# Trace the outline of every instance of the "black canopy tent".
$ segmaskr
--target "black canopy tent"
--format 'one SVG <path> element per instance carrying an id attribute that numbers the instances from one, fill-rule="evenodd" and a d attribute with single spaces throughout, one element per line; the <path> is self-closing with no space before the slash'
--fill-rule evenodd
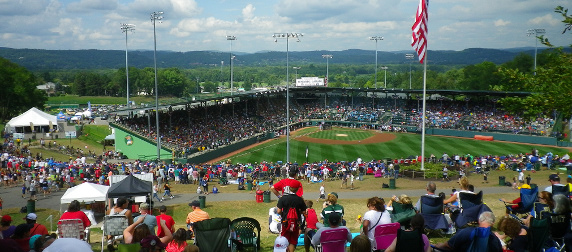
<path id="1" fill-rule="evenodd" d="M 128 197 L 137 196 L 146 196 L 152 192 L 152 182 L 142 180 L 132 175 L 129 175 L 124 179 L 117 183 L 114 183 L 109 189 L 107 193 L 108 198 Z"/>

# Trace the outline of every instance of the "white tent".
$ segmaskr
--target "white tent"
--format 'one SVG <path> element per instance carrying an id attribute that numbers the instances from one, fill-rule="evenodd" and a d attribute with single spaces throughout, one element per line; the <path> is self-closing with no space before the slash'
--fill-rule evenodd
<path id="1" fill-rule="evenodd" d="M 35 127 L 50 126 L 57 125 L 57 116 L 46 113 L 34 107 L 27 111 L 22 114 L 11 119 L 6 125 L 6 129 L 10 132 L 16 132 L 16 128 L 31 127 Z M 23 132 L 22 130 L 17 132 Z"/>
<path id="2" fill-rule="evenodd" d="M 61 204 L 71 203 L 71 201 L 76 200 L 83 202 L 105 201 L 107 193 L 109 186 L 108 186 L 85 182 L 81 184 L 71 188 L 67 189 L 61 199 Z"/>

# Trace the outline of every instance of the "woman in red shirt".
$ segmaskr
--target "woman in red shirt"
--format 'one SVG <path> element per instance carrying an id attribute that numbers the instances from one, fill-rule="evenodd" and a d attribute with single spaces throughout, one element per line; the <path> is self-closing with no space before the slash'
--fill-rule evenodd
<path id="1" fill-rule="evenodd" d="M 80 209 L 80 205 L 79 201 L 75 200 L 73 200 L 68 207 L 68 208 L 67 212 L 63 213 L 58 224 L 61 223 L 61 220 L 72 219 L 78 219 L 82 220 L 84 229 L 92 225 L 89 219 L 85 213 Z"/>

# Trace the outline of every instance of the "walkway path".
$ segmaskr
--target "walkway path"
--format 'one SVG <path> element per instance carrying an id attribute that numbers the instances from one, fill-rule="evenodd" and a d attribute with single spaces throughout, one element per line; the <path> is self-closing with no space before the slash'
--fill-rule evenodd
<path id="1" fill-rule="evenodd" d="M 341 199 L 366 199 L 375 196 L 381 197 L 387 199 L 394 195 L 406 194 L 412 197 L 417 197 L 426 193 L 425 189 L 398 189 L 394 190 L 390 189 L 385 189 L 377 191 L 360 191 L 356 190 L 350 191 L 336 191 Z M 0 188 L 0 196 L 4 200 L 3 209 L 12 208 L 20 208 L 26 205 L 26 199 L 21 198 L 21 188 L 11 187 L 13 188 Z M 210 202 L 231 201 L 240 201 L 255 200 L 255 194 L 246 192 L 235 193 L 223 193 L 206 195 L 207 206 Z M 56 192 L 49 195 L 45 198 L 40 194 L 36 203 L 36 209 L 47 209 L 60 210 L 60 199 L 66 190 L 61 190 L 60 192 Z M 188 203 L 194 200 L 198 200 L 199 195 L 195 193 L 184 193 L 182 194 L 174 194 L 176 198 L 170 199 L 166 199 L 163 204 L 168 205 L 172 205 Z M 518 193 L 510 187 L 502 187 L 491 184 L 487 187 L 479 186 L 479 189 L 485 194 L 510 193 Z M 304 195 L 309 199 L 317 199 L 320 193 L 316 192 L 308 192 Z M 272 193 L 271 200 L 276 201 L 276 198 Z M 439 192 L 440 183 L 437 183 L 438 191 Z M 229 185 L 229 188 L 237 185 Z M 424 185 L 420 185 L 422 188 Z"/>

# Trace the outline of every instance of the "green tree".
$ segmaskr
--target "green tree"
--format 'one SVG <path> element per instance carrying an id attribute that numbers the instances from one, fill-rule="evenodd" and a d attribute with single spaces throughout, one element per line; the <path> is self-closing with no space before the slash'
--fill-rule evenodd
<path id="1" fill-rule="evenodd" d="M 534 62 L 534 58 L 528 54 L 524 53 L 521 53 L 518 55 L 512 60 L 503 64 L 502 65 L 503 68 L 512 69 L 517 69 L 521 72 L 526 73 L 531 73 L 533 70 Z"/>
<path id="2" fill-rule="evenodd" d="M 217 84 L 214 83 L 210 81 L 208 81 L 204 83 L 203 86 L 204 91 L 207 92 L 212 93 L 217 92 Z"/>
<path id="3" fill-rule="evenodd" d="M 42 109 L 44 104 L 47 100 L 46 94 L 35 87 L 40 83 L 38 83 L 35 76 L 26 69 L 6 59 L 0 57 L 0 85 L 2 92 L 0 92 L 0 121 L 4 122 L 8 118 L 10 118 L 32 107 L 37 107 Z"/>
<path id="4" fill-rule="evenodd" d="M 497 73 L 497 67 L 494 63 L 486 61 L 475 65 L 470 65 L 464 68 L 464 78 L 459 88 L 466 90 L 489 90 L 493 86 L 497 85 L 500 79 Z"/>
<path id="5" fill-rule="evenodd" d="M 554 48 L 546 38 L 539 36 L 538 40 L 552 48 L 547 52 L 549 60 L 545 65 L 537 66 L 536 76 L 530 73 L 521 72 L 517 69 L 499 68 L 499 74 L 504 82 L 495 87 L 496 90 L 525 91 L 531 92 L 531 95 L 524 98 L 514 98 L 510 97 L 501 99 L 500 102 L 507 110 L 517 113 L 521 112 L 526 116 L 531 118 L 541 114 L 548 115 L 554 111 L 562 113 L 565 118 L 569 118 L 572 114 L 572 54 L 566 52 L 561 48 Z M 565 26 L 563 33 L 569 31 L 572 26 L 572 16 L 568 16 L 568 10 L 558 6 L 554 11 L 561 14 L 564 18 L 563 22 Z"/>

